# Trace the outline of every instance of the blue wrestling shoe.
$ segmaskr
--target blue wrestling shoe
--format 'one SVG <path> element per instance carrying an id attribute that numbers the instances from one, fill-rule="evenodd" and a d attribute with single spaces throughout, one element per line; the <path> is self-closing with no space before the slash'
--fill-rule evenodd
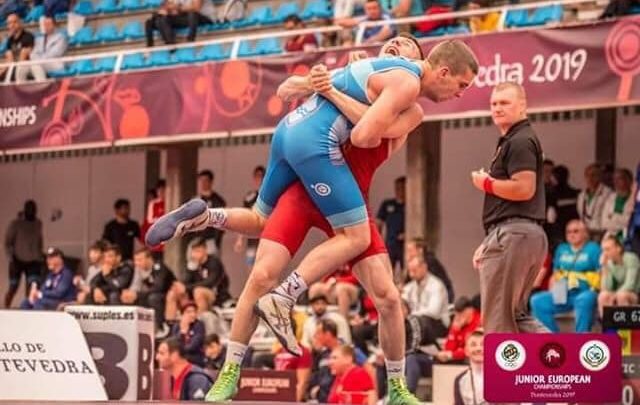
<path id="1" fill-rule="evenodd" d="M 174 238 L 179 237 L 187 233 L 201 230 L 208 227 L 209 219 L 208 207 L 205 201 L 198 198 L 189 201 L 178 208 L 160 217 L 149 229 L 146 235 L 145 242 L 148 246 L 156 246 L 166 242 Z"/>

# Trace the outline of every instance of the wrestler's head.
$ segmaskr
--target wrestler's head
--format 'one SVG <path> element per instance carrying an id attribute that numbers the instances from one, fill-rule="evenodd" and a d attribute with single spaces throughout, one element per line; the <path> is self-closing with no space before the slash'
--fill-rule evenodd
<path id="1" fill-rule="evenodd" d="M 380 57 L 385 56 L 400 56 L 411 59 L 417 59 L 422 60 L 424 57 L 422 50 L 416 38 L 409 34 L 402 33 L 397 36 L 385 42 L 382 47 L 379 54 Z"/>
<path id="2" fill-rule="evenodd" d="M 421 94 L 426 97 L 435 102 L 440 102 L 449 100 L 456 97 L 461 97 L 463 93 L 471 84 L 478 72 L 479 66 L 475 55 L 471 49 L 460 40 L 447 40 L 440 43 L 433 47 L 425 59 L 425 72 L 421 81 Z"/>

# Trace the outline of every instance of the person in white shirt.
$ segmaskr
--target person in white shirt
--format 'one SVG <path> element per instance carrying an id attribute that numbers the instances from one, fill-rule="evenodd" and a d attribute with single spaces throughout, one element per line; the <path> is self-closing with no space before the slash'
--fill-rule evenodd
<path id="1" fill-rule="evenodd" d="M 614 192 L 609 195 L 604 205 L 601 222 L 603 229 L 607 235 L 611 235 L 620 238 L 626 237 L 627 229 L 634 207 L 635 200 L 632 197 L 633 175 L 630 170 L 623 168 L 615 170 L 613 177 L 614 188 Z"/>
<path id="2" fill-rule="evenodd" d="M 481 328 L 471 333 L 466 342 L 465 347 L 465 353 L 469 361 L 469 368 L 456 377 L 454 385 L 454 391 L 455 405 L 482 405 L 489 404 L 484 400 L 483 385 L 483 345 L 484 333 Z"/>
<path id="3" fill-rule="evenodd" d="M 585 170 L 585 174 L 586 188 L 579 193 L 577 203 L 577 208 L 579 216 L 586 225 L 591 235 L 592 239 L 600 240 L 603 234 L 602 221 L 603 212 L 605 203 L 613 191 L 602 183 L 602 171 L 600 166 L 596 163 L 588 166 Z"/>
<path id="4" fill-rule="evenodd" d="M 30 59 L 34 61 L 58 58 L 64 55 L 68 46 L 67 40 L 64 34 L 56 30 L 56 23 L 53 16 L 44 16 L 42 24 L 43 30 L 43 34 L 36 37 Z M 28 79 L 29 73 L 32 75 L 35 81 L 44 81 L 47 77 L 47 72 L 58 70 L 62 70 L 65 66 L 60 62 L 51 62 L 41 65 L 31 65 L 19 67 L 16 72 L 16 77 L 17 83 L 25 83 Z"/>
<path id="5" fill-rule="evenodd" d="M 313 347 L 312 342 L 316 329 L 316 327 L 320 320 L 326 318 L 332 320 L 337 326 L 337 334 L 339 339 L 346 344 L 351 344 L 352 338 L 348 322 L 339 312 L 327 312 L 328 301 L 326 296 L 321 294 L 311 296 L 309 302 L 312 310 L 312 314 L 304 323 L 301 343 L 308 348 Z"/>

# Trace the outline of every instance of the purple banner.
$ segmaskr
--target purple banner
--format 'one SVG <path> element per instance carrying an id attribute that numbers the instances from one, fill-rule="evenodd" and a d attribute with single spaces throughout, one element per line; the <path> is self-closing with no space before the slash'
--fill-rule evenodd
<path id="1" fill-rule="evenodd" d="M 71 78 L 49 83 L 0 87 L 0 149 L 33 148 L 166 136 L 243 131 L 274 127 L 280 118 L 296 104 L 287 105 L 274 95 L 278 85 L 291 74 L 305 74 L 315 63 L 325 63 L 330 69 L 342 66 L 348 61 L 348 51 L 332 51 L 290 56 L 264 58 L 257 60 L 241 60 L 114 75 Z M 479 112 L 487 113 L 491 87 L 501 81 L 510 80 L 523 83 L 528 93 L 529 107 L 533 109 L 587 108 L 638 103 L 640 99 L 640 81 L 633 78 L 640 70 L 640 18 L 629 17 L 618 21 L 551 29 L 522 30 L 471 36 L 462 38 L 477 52 L 481 66 L 475 85 L 460 99 L 438 104 L 422 100 L 427 120 L 455 118 Z M 426 51 L 437 42 L 436 38 L 421 42 Z M 377 47 L 367 49 L 372 56 L 377 52 Z"/>

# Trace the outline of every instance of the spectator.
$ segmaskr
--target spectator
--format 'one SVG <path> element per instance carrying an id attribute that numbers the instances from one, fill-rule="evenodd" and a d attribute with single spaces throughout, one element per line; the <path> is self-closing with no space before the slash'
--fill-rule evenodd
<path id="1" fill-rule="evenodd" d="M 577 207 L 577 199 L 580 191 L 572 187 L 569 183 L 569 171 L 565 165 L 559 165 L 552 168 L 552 174 L 555 184 L 546 200 L 551 202 L 551 207 L 552 212 L 547 211 L 547 224 L 550 252 L 553 252 L 558 245 L 564 241 L 564 234 L 569 221 L 579 218 Z"/>
<path id="2" fill-rule="evenodd" d="M 316 37 L 313 33 L 307 33 L 309 34 L 298 35 L 287 40 L 284 47 L 287 52 L 309 52 L 317 49 L 318 45 Z M 305 25 L 298 15 L 294 14 L 287 16 L 284 22 L 284 26 L 286 30 L 297 30 L 304 29 Z"/>
<path id="3" fill-rule="evenodd" d="M 500 18 L 500 12 L 491 12 L 484 14 L 470 17 L 469 22 L 469 26 L 472 32 L 472 33 L 491 32 L 497 30 Z M 468 3 L 468 8 L 471 10 L 476 10 L 490 7 L 489 0 L 473 0 Z M 552 166 L 553 168 L 553 162 L 551 162 Z"/>
<path id="4" fill-rule="evenodd" d="M 598 307 L 601 318 L 603 314 L 603 307 L 608 306 L 625 306 L 636 305 L 638 302 L 638 293 L 640 293 L 640 261 L 637 255 L 632 252 L 625 252 L 622 244 L 617 237 L 610 235 L 604 238 L 602 242 L 602 281 L 601 290 L 598 297 Z"/>
<path id="5" fill-rule="evenodd" d="M 247 11 L 247 4 L 248 0 L 226 0 L 223 9 L 222 13 L 220 17 L 220 21 L 225 22 L 230 22 L 244 19 L 246 15 Z"/>
<path id="6" fill-rule="evenodd" d="M 323 319 L 317 324 L 313 339 L 313 347 L 315 351 L 312 373 L 309 385 L 309 397 L 316 400 L 321 403 L 326 403 L 334 380 L 329 367 L 329 360 L 333 350 L 346 343 L 338 338 L 337 326 L 336 323 L 329 319 Z M 355 363 L 359 365 L 364 365 L 368 359 L 357 347 L 354 352 Z"/>
<path id="7" fill-rule="evenodd" d="M 203 199 L 207 204 L 209 208 L 218 208 L 227 206 L 225 199 L 213 189 L 214 179 L 214 173 L 210 170 L 202 170 L 198 175 L 198 190 L 199 198 Z M 221 250 L 222 236 L 223 238 L 224 231 L 211 227 L 205 228 L 205 230 L 191 234 L 204 238 L 207 245 L 207 253 L 219 255 Z"/>
<path id="8" fill-rule="evenodd" d="M 385 241 L 392 267 L 396 273 L 397 265 L 400 270 L 404 262 L 404 237 L 405 215 L 405 197 L 406 177 L 399 177 L 394 181 L 395 198 L 384 200 L 378 210 L 377 217 L 378 226 L 385 234 Z M 398 280 L 400 278 L 394 277 Z"/>
<path id="9" fill-rule="evenodd" d="M 213 384 L 212 378 L 199 367 L 189 362 L 185 357 L 181 343 L 177 338 L 170 338 L 160 343 L 158 347 L 156 355 L 156 359 L 160 368 L 166 370 L 171 374 L 172 386 L 172 400 L 203 401 L 207 393 Z"/>
<path id="10" fill-rule="evenodd" d="M 382 7 L 384 12 L 388 14 L 394 18 L 400 18 L 410 16 L 418 16 L 423 14 L 423 4 L 422 0 L 382 0 L 380 3 Z"/>
<path id="11" fill-rule="evenodd" d="M 311 373 L 311 369 L 313 361 L 311 353 L 309 349 L 303 345 L 300 345 L 302 352 L 301 356 L 295 356 L 286 351 L 279 343 L 274 355 L 274 368 L 278 371 L 296 371 L 296 401 L 301 402 L 303 401 L 308 388 Z M 291 319 L 292 327 L 297 330 L 297 325 L 293 319 Z"/>
<path id="12" fill-rule="evenodd" d="M 134 242 L 136 238 L 140 238 L 140 228 L 137 221 L 130 219 L 130 202 L 126 199 L 117 199 L 114 205 L 115 218 L 106 224 L 103 233 L 102 239 L 118 246 L 124 260 L 131 260 L 133 256 L 134 246 Z"/>
<path id="13" fill-rule="evenodd" d="M 69 12 L 69 7 L 70 5 L 69 0 L 44 0 L 45 14 L 45 18 L 50 17 L 54 17 L 55 15 L 62 14 Z"/>
<path id="14" fill-rule="evenodd" d="M 627 234 L 627 245 L 629 249 L 636 253 L 636 255 L 640 256 L 640 163 L 637 168 L 636 177 L 636 187 L 635 204 L 633 213 L 629 222 L 629 226 Z"/>
<path id="15" fill-rule="evenodd" d="M 448 300 L 449 303 L 453 303 L 455 299 L 453 285 L 443 265 L 432 252 L 429 251 L 426 242 L 420 238 L 414 238 L 406 244 L 406 253 L 405 257 L 407 263 L 416 256 L 421 257 L 426 257 L 426 261 L 430 274 L 435 276 L 446 285 Z"/>
<path id="16" fill-rule="evenodd" d="M 155 188 L 153 190 L 152 198 L 149 198 L 146 211 L 145 219 L 143 222 L 141 233 L 141 240 L 145 240 L 146 233 L 156 220 L 165 214 L 165 205 L 166 183 L 165 179 L 159 179 L 156 184 Z M 161 244 L 152 248 L 151 252 L 155 260 L 161 261 L 163 259 L 164 245 Z"/>
<path id="17" fill-rule="evenodd" d="M 359 292 L 359 310 L 356 314 L 352 315 L 349 321 L 352 330 L 353 344 L 362 350 L 365 354 L 370 355 L 369 343 L 377 342 L 378 338 L 378 321 L 379 315 L 372 299 L 364 290 L 360 289 Z"/>
<path id="18" fill-rule="evenodd" d="M 331 374 L 335 377 L 328 398 L 328 403 L 333 404 L 365 404 L 372 405 L 376 404 L 377 400 L 374 383 L 368 372 L 363 368 L 355 364 L 353 347 L 344 345 L 334 348 L 331 354 L 330 363 Z"/>
<path id="19" fill-rule="evenodd" d="M 56 310 L 60 304 L 73 301 L 76 295 L 76 291 L 73 282 L 73 273 L 64 263 L 63 252 L 56 248 L 49 248 L 46 253 L 46 261 L 49 272 L 43 285 L 40 289 L 34 284 L 31 289 L 30 296 L 21 303 L 21 309 L 51 310 Z"/>
<path id="20" fill-rule="evenodd" d="M 7 19 L 11 14 L 15 14 L 22 18 L 26 16 L 29 11 L 29 8 L 26 3 L 22 0 L 5 0 L 0 6 L 0 21 Z"/>
<path id="21" fill-rule="evenodd" d="M 220 370 L 224 364 L 227 350 L 227 346 L 221 342 L 220 336 L 215 333 L 207 335 L 204 341 L 205 359 L 205 368 L 209 370 Z M 252 357 L 252 349 L 250 346 L 244 358 L 241 367 L 249 367 Z"/>
<path id="22" fill-rule="evenodd" d="M 605 186 L 602 182 L 602 171 L 600 166 L 594 163 L 588 166 L 585 170 L 585 174 L 586 188 L 579 193 L 577 203 L 577 208 L 579 216 L 586 225 L 592 239 L 600 241 L 603 233 L 601 219 L 602 221 L 604 206 L 612 191 L 609 187 Z"/>
<path id="23" fill-rule="evenodd" d="M 135 252 L 134 257 L 134 276 L 130 288 L 123 290 L 121 294 L 121 300 L 123 304 L 136 305 L 153 309 L 155 314 L 155 321 L 156 331 L 159 331 L 161 336 L 168 332 L 165 322 L 165 296 L 175 280 L 174 274 L 163 262 L 154 260 L 151 252 L 148 248 L 142 247 Z"/>
<path id="24" fill-rule="evenodd" d="M 604 19 L 617 17 L 626 15 L 633 14 L 632 10 L 634 6 L 638 5 L 638 0 L 610 0 L 608 4 L 599 18 L 600 19 Z"/>
<path id="25" fill-rule="evenodd" d="M 357 279 L 353 274 L 350 267 L 346 264 L 322 281 L 311 285 L 309 291 L 309 295 L 314 297 L 321 296 L 326 297 L 329 303 L 338 305 L 338 311 L 345 319 L 349 319 L 349 313 L 351 306 L 358 302 L 359 294 L 359 284 Z"/>
<path id="26" fill-rule="evenodd" d="M 167 319 L 174 320 L 177 314 L 177 309 L 187 298 L 193 298 L 197 306 L 198 313 L 202 314 L 210 309 L 211 305 L 215 304 L 219 306 L 230 298 L 228 290 L 229 286 L 229 280 L 222 263 L 217 256 L 208 254 L 205 240 L 201 238 L 195 238 L 190 244 L 189 254 L 190 256 L 183 282 L 174 282 L 167 295 Z"/>
<path id="27" fill-rule="evenodd" d="M 627 228 L 634 208 L 635 200 L 631 197 L 633 181 L 633 174 L 627 169 L 616 169 L 613 176 L 614 188 L 614 192 L 610 194 L 605 203 L 603 208 L 602 227 L 606 235 L 611 235 L 623 240 L 626 235 Z"/>
<path id="28" fill-rule="evenodd" d="M 444 346 L 444 350 L 439 351 L 434 357 L 441 363 L 462 362 L 465 358 L 465 343 L 472 332 L 481 326 L 481 315 L 479 309 L 474 306 L 471 300 L 465 297 L 460 297 L 456 302 L 454 308 L 455 313 Z"/>
<path id="29" fill-rule="evenodd" d="M 337 0 L 333 2 L 333 19 L 337 21 L 338 20 L 349 18 L 353 17 L 355 10 L 355 6 L 361 7 L 365 4 L 365 0 Z"/>
<path id="30" fill-rule="evenodd" d="M 205 363 L 204 340 L 205 340 L 205 328 L 203 323 L 197 319 L 197 309 L 196 304 L 192 301 L 187 301 L 181 308 L 181 317 L 179 323 L 174 324 L 171 331 L 171 336 L 179 338 L 184 356 L 190 362 L 199 366 L 204 367 Z"/>
<path id="31" fill-rule="evenodd" d="M 98 240 L 89 248 L 88 255 L 88 265 L 85 278 L 80 275 L 76 275 L 73 281 L 78 291 L 78 293 L 76 301 L 80 304 L 85 303 L 87 296 L 90 292 L 90 284 L 93 279 L 101 270 L 102 260 L 104 252 L 107 246 L 106 241 Z"/>
<path id="32" fill-rule="evenodd" d="M 425 34 L 430 32 L 438 28 L 449 26 L 455 23 L 455 19 L 442 19 L 422 21 L 416 23 L 415 26 L 417 32 Z M 426 16 L 430 16 L 438 14 L 451 13 L 453 10 L 450 4 L 440 4 L 434 3 L 429 5 L 428 5 L 424 13 Z"/>
<path id="33" fill-rule="evenodd" d="M 23 28 L 22 22 L 20 16 L 15 13 L 10 13 L 6 18 L 8 34 L 8 38 L 6 44 L 5 59 L 5 63 L 25 61 L 30 59 L 31 52 L 34 46 L 34 36 Z M 0 79 L 6 79 L 5 75 L 8 68 L 5 67 L 0 69 Z"/>
<path id="34" fill-rule="evenodd" d="M 245 255 L 245 261 L 249 270 L 251 270 L 255 261 L 255 258 L 259 239 L 253 238 L 245 238 L 242 234 L 238 234 L 234 248 L 235 252 L 240 252 L 244 247 Z M 262 166 L 257 166 L 253 172 L 253 180 L 254 184 L 253 189 L 246 193 L 243 202 L 243 207 L 251 209 L 257 200 L 259 189 L 260 189 L 265 172 L 265 168 Z M 245 239 L 246 241 L 246 247 L 245 244 Z"/>
<path id="35" fill-rule="evenodd" d="M 346 28 L 351 28 L 355 27 L 359 24 L 365 22 L 387 20 L 392 19 L 389 15 L 383 12 L 378 0 L 367 0 L 364 7 L 365 11 L 365 15 L 361 17 L 353 17 L 336 20 L 335 23 Z M 383 42 L 396 35 L 392 24 L 387 24 L 368 27 L 364 30 L 363 38 L 363 43 L 370 44 Z M 351 38 L 347 38 L 343 43 L 343 45 L 347 46 L 351 44 L 352 40 Z"/>
<path id="36" fill-rule="evenodd" d="M 42 24 L 44 31 L 43 35 L 36 37 L 34 46 L 30 56 L 32 61 L 58 58 L 63 56 L 67 49 L 67 41 L 66 37 L 63 33 L 56 31 L 56 23 L 54 17 L 48 16 L 43 18 Z M 27 81 L 29 74 L 37 81 L 44 81 L 47 77 L 47 72 L 64 69 L 64 65 L 59 62 L 51 62 L 43 65 L 31 65 L 18 67 L 16 71 L 16 83 L 23 83 Z"/>
<path id="37" fill-rule="evenodd" d="M 327 312 L 328 301 L 326 296 L 321 294 L 313 295 L 310 294 L 310 298 L 309 303 L 311 307 L 312 313 L 310 317 L 304 322 L 302 337 L 301 341 L 303 346 L 312 347 L 313 343 L 313 337 L 316 331 L 317 325 L 324 319 L 329 319 L 337 325 L 337 336 L 346 343 L 351 343 L 352 340 L 349 326 L 346 319 L 340 314 L 336 312 Z"/>
<path id="38" fill-rule="evenodd" d="M 555 314 L 575 310 L 576 318 L 576 332 L 590 332 L 597 300 L 596 290 L 600 287 L 599 263 L 601 250 L 598 244 L 589 240 L 589 235 L 585 224 L 578 220 L 572 220 L 567 226 L 566 236 L 567 242 L 558 246 L 555 253 L 553 263 L 554 269 L 549 291 L 540 292 L 533 295 L 530 300 L 530 305 L 534 316 L 553 332 L 558 332 L 558 327 L 554 318 Z"/>
<path id="39" fill-rule="evenodd" d="M 466 356 L 469 360 L 469 368 L 456 377 L 454 384 L 454 391 L 455 405 L 484 405 L 489 403 L 484 400 L 483 381 L 483 367 L 484 355 L 483 348 L 484 332 L 480 329 L 471 333 L 465 345 L 465 352 Z"/>
<path id="40" fill-rule="evenodd" d="M 120 249 L 117 245 L 109 245 L 105 250 L 100 272 L 92 279 L 90 285 L 91 289 L 89 303 L 104 305 L 118 305 L 122 303 L 120 299 L 122 291 L 130 286 L 133 278 L 133 270 L 128 263 L 122 261 L 122 256 Z"/>
<path id="41" fill-rule="evenodd" d="M 165 0 L 160 9 L 152 14 L 151 18 L 145 22 L 147 46 L 153 46 L 153 33 L 154 29 L 159 31 L 164 42 L 168 45 L 176 43 L 176 36 L 175 29 L 188 28 L 187 41 L 191 42 L 195 41 L 197 33 L 198 26 L 202 24 L 212 24 L 212 19 L 215 19 L 215 10 L 210 0 Z"/>
<path id="42" fill-rule="evenodd" d="M 25 296 L 29 293 L 30 286 L 34 282 L 39 282 L 41 276 L 43 243 L 42 222 L 37 217 L 37 208 L 36 204 L 33 200 L 29 200 L 24 203 L 23 211 L 10 224 L 5 235 L 5 247 L 6 255 L 9 260 L 9 288 L 4 298 L 4 302 L 5 308 L 9 308 L 18 289 L 23 273 L 25 276 Z"/>

